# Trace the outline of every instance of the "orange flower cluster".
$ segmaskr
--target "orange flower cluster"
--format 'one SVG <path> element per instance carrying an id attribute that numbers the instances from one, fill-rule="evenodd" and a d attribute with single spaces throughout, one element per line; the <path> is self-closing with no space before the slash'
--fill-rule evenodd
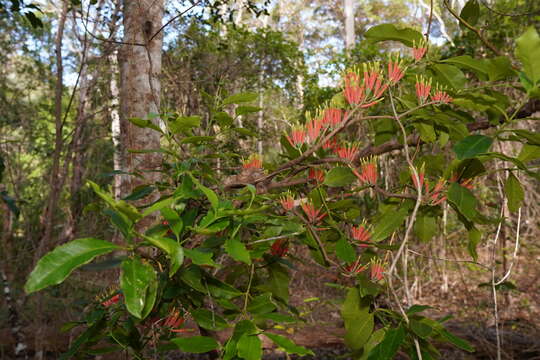
<path id="1" fill-rule="evenodd" d="M 242 165 L 244 169 L 262 169 L 262 159 L 260 155 L 258 154 L 251 154 L 248 159 L 245 159 L 242 161 L 243 165 Z"/>

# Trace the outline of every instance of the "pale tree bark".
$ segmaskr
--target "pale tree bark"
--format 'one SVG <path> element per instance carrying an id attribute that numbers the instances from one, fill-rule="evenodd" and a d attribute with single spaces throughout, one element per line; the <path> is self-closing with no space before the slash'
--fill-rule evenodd
<path id="1" fill-rule="evenodd" d="M 162 33 L 155 35 L 162 25 L 164 6 L 164 0 L 124 0 L 124 40 L 119 54 L 120 70 L 120 115 L 122 148 L 126 149 L 124 169 L 128 172 L 137 172 L 141 174 L 142 178 L 132 176 L 123 183 L 122 195 L 128 194 L 137 186 L 154 183 L 160 179 L 159 168 L 161 164 L 162 158 L 160 153 L 133 153 L 128 150 L 155 149 L 160 148 L 160 138 L 159 133 L 153 130 L 135 126 L 127 120 L 134 117 L 145 118 L 150 113 L 158 114 L 160 106 L 160 81 L 162 49 Z M 150 225 L 155 219 L 148 217 L 138 225 L 143 228 Z M 159 195 L 155 191 L 153 195 L 144 199 L 145 203 L 156 200 Z M 152 120 L 159 127 L 161 120 L 155 116 Z M 127 44 L 145 44 L 143 46 Z"/>
<path id="2" fill-rule="evenodd" d="M 344 0 L 344 4 L 345 26 L 345 47 L 348 52 L 355 46 L 355 21 L 354 14 L 355 16 L 354 9 L 354 0 Z"/>
<path id="3" fill-rule="evenodd" d="M 118 71 L 118 63 L 117 54 L 113 54 L 109 56 L 109 60 L 111 71 L 110 89 L 111 99 L 111 108 L 110 112 L 111 120 L 111 133 L 114 150 L 113 155 L 113 170 L 121 172 L 124 170 L 123 167 L 124 161 L 121 137 L 121 127 L 119 109 L 119 93 L 117 77 Z M 116 200 L 120 199 L 121 195 L 122 183 L 126 176 L 122 174 L 114 174 L 113 193 Z"/>

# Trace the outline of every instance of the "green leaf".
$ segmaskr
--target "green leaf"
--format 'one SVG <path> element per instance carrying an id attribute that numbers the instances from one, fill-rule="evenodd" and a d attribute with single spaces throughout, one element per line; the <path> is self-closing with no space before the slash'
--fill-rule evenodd
<path id="1" fill-rule="evenodd" d="M 374 348 L 383 340 L 386 332 L 386 328 L 381 328 L 373 332 L 373 333 L 368 341 L 365 345 L 362 354 L 363 355 L 355 360 L 367 360 L 369 355 Z"/>
<path id="2" fill-rule="evenodd" d="M 145 236 L 146 240 L 153 245 L 159 248 L 167 254 L 169 258 L 171 263 L 169 271 L 169 277 L 172 277 L 178 270 L 182 264 L 184 259 L 184 253 L 183 249 L 178 242 L 166 237 L 151 237 Z"/>
<path id="3" fill-rule="evenodd" d="M 29 276 L 24 288 L 27 294 L 40 290 L 49 286 L 58 284 L 64 281 L 74 269 L 91 261 L 97 256 L 106 254 L 114 250 L 120 249 L 119 246 L 103 240 L 92 238 L 81 238 L 62 245 L 54 249 L 39 260 L 36 266 Z"/>
<path id="4" fill-rule="evenodd" d="M 478 258 L 477 247 L 481 240 L 481 237 L 482 233 L 475 227 L 473 226 L 468 229 L 468 239 L 467 250 L 475 262 Z"/>
<path id="5" fill-rule="evenodd" d="M 206 142 L 211 142 L 215 140 L 215 136 L 189 136 L 191 137 L 186 137 L 181 140 L 180 143 L 183 144 L 198 144 Z"/>
<path id="6" fill-rule="evenodd" d="M 511 131 L 518 136 L 524 138 L 528 141 L 529 144 L 534 145 L 540 146 L 540 133 L 533 132 L 528 130 L 520 129 L 513 129 L 509 131 Z"/>
<path id="7" fill-rule="evenodd" d="M 220 331 L 226 329 L 228 326 L 227 322 L 220 316 L 214 312 L 202 308 L 191 311 L 191 314 L 194 318 L 198 325 L 206 329 L 214 331 Z"/>
<path id="8" fill-rule="evenodd" d="M 186 249 L 188 248 L 184 249 L 185 256 L 192 260 L 193 264 L 200 265 L 217 266 L 217 265 L 213 260 L 212 258 L 213 254 L 212 252 L 204 252 L 197 249 Z"/>
<path id="9" fill-rule="evenodd" d="M 410 327 L 413 332 L 419 337 L 423 339 L 427 338 L 433 332 L 433 328 L 427 324 L 421 321 L 415 319 L 411 319 L 410 322 Z"/>
<path id="10" fill-rule="evenodd" d="M 170 130 L 173 134 L 186 133 L 193 128 L 200 127 L 201 123 L 201 116 L 178 116 L 178 117 L 171 119 L 168 124 Z"/>
<path id="11" fill-rule="evenodd" d="M 271 291 L 275 297 L 283 300 L 288 303 L 289 295 L 289 283 L 290 279 L 288 274 L 287 269 L 277 263 L 274 263 L 268 267 L 269 275 L 269 286 Z"/>
<path id="12" fill-rule="evenodd" d="M 376 242 L 381 241 L 385 239 L 390 236 L 393 232 L 399 228 L 407 216 L 408 214 L 408 208 L 403 206 L 396 210 L 394 207 L 389 207 L 382 215 L 378 220 L 373 230 L 372 240 Z"/>
<path id="13" fill-rule="evenodd" d="M 510 173 L 504 185 L 505 192 L 508 202 L 508 207 L 511 212 L 517 212 L 521 206 L 524 199 L 524 192 L 520 182 L 512 173 Z"/>
<path id="14" fill-rule="evenodd" d="M 251 259 L 250 254 L 243 243 L 236 238 L 228 238 L 225 243 L 225 250 L 234 260 L 243 262 L 249 265 L 251 264 Z"/>
<path id="15" fill-rule="evenodd" d="M 247 114 L 259 112 L 263 109 L 259 107 L 249 106 L 238 106 L 235 111 L 236 116 L 246 115 Z"/>
<path id="16" fill-rule="evenodd" d="M 414 226 L 414 231 L 420 240 L 426 242 L 430 241 L 437 233 L 438 229 L 436 221 L 434 217 L 426 215 L 421 215 L 417 217 Z"/>
<path id="17" fill-rule="evenodd" d="M 194 353 L 205 353 L 219 348 L 219 344 L 213 338 L 204 336 L 193 336 L 195 337 L 181 338 L 175 338 L 171 340 L 181 350 L 185 352 Z"/>
<path id="18" fill-rule="evenodd" d="M 405 338 L 405 330 L 402 325 L 395 329 L 391 329 L 387 331 L 384 338 L 371 352 L 367 360 L 392 360 L 396 354 L 401 344 Z"/>
<path id="19" fill-rule="evenodd" d="M 515 55 L 521 62 L 523 66 L 523 71 L 532 82 L 534 86 L 538 84 L 540 79 L 540 38 L 534 26 L 530 26 L 525 33 L 516 40 L 516 46 Z"/>
<path id="20" fill-rule="evenodd" d="M 124 200 L 129 201 L 133 201 L 141 199 L 147 196 L 152 193 L 155 189 L 153 186 L 145 185 L 144 185 L 136 187 L 131 194 L 121 199 Z"/>
<path id="21" fill-rule="evenodd" d="M 145 217 L 149 215 L 166 207 L 168 207 L 173 204 L 176 200 L 174 197 L 170 197 L 159 200 L 144 210 L 142 215 Z"/>
<path id="22" fill-rule="evenodd" d="M 395 25 L 391 24 L 380 24 L 382 25 L 373 26 L 364 34 L 365 38 L 373 42 L 378 42 L 382 41 L 391 40 L 397 41 L 409 47 L 413 47 L 413 42 L 419 43 L 423 38 L 422 34 L 414 29 L 408 28 L 399 29 Z"/>
<path id="23" fill-rule="evenodd" d="M 524 144 L 517 158 L 519 160 L 524 163 L 540 158 L 540 146 L 527 144 Z"/>
<path id="24" fill-rule="evenodd" d="M 351 263 L 356 260 L 356 253 L 354 249 L 351 245 L 346 239 L 342 238 L 340 238 L 336 244 L 336 248 L 335 249 L 336 255 L 340 260 L 345 262 L 347 263 Z"/>
<path id="25" fill-rule="evenodd" d="M 147 299 L 147 291 L 152 282 L 156 282 L 156 272 L 150 264 L 144 263 L 137 257 L 124 260 L 122 264 L 122 271 L 120 279 L 120 286 L 124 295 L 127 310 L 133 315 L 138 318 L 143 319 L 144 311 L 147 300 L 153 300 L 151 299 Z"/>
<path id="26" fill-rule="evenodd" d="M 238 341 L 237 346 L 238 352 L 238 356 L 243 359 L 248 360 L 260 360 L 262 357 L 262 343 L 257 335 L 243 334 Z"/>
<path id="27" fill-rule="evenodd" d="M 250 313 L 260 315 L 270 313 L 276 310 L 276 306 L 273 301 L 271 293 L 266 293 L 259 295 L 252 299 L 248 305 L 247 309 Z"/>
<path id="28" fill-rule="evenodd" d="M 229 114 L 223 111 L 217 113 L 215 113 L 214 116 L 215 121 L 217 122 L 219 126 L 226 127 L 230 126 L 233 124 L 234 120 Z"/>
<path id="29" fill-rule="evenodd" d="M 300 356 L 311 355 L 315 355 L 312 351 L 301 346 L 296 345 L 292 340 L 283 336 L 266 332 L 263 334 L 267 337 L 279 347 L 286 351 L 289 354 L 296 354 Z"/>
<path id="30" fill-rule="evenodd" d="M 475 26 L 477 24 L 479 16 L 480 16 L 480 7 L 477 0 L 469 0 L 465 5 L 462 10 L 460 14 L 460 17 L 471 26 Z M 460 27 L 465 31 L 466 27 L 460 23 Z"/>
<path id="31" fill-rule="evenodd" d="M 369 312 L 369 303 L 361 301 L 359 293 L 356 288 L 350 288 L 341 309 L 341 314 L 345 324 L 346 333 L 345 336 L 345 342 L 352 350 L 359 350 L 364 346 L 372 334 L 374 326 L 374 314 Z"/>
<path id="32" fill-rule="evenodd" d="M 147 317 L 152 311 L 154 307 L 157 296 L 158 285 L 157 276 L 153 276 L 150 281 L 146 292 L 145 300 L 143 309 L 141 314 L 141 318 L 143 319 Z M 154 275 L 156 275 L 155 273 L 154 271 Z"/>
<path id="33" fill-rule="evenodd" d="M 453 149 L 456 154 L 458 159 L 461 160 L 465 159 L 472 158 L 480 154 L 487 152 L 491 146 L 493 139 L 489 137 L 482 135 L 470 135 L 460 141 L 454 145 Z"/>
<path id="34" fill-rule="evenodd" d="M 473 220 L 477 215 L 476 204 L 477 203 L 476 199 L 470 190 L 467 189 L 454 182 L 450 186 L 447 195 L 448 195 L 448 199 L 452 204 L 456 206 L 460 213 L 464 216 L 469 220 Z"/>
<path id="35" fill-rule="evenodd" d="M 244 93 L 240 93 L 232 95 L 224 99 L 222 104 L 225 105 L 234 104 L 238 104 L 242 103 L 251 102 L 257 99 L 258 98 L 258 94 L 253 92 L 242 92 Z"/>
<path id="36" fill-rule="evenodd" d="M 422 312 L 433 307 L 425 305 L 412 305 L 406 312 L 406 314 L 409 316 L 417 313 Z"/>
<path id="37" fill-rule="evenodd" d="M 353 183 L 356 179 L 355 175 L 352 172 L 349 167 L 339 167 L 339 166 L 331 169 L 326 175 L 323 183 L 328 186 L 333 187 L 338 187 L 347 186 Z"/>
<path id="38" fill-rule="evenodd" d="M 217 209 L 217 208 L 219 204 L 219 200 L 215 192 L 209 188 L 201 184 L 196 178 L 191 175 L 192 180 L 195 186 L 205 194 L 209 201 L 212 207 L 212 208 Z"/>
<path id="39" fill-rule="evenodd" d="M 155 130 L 159 132 L 162 132 L 159 126 L 155 125 L 151 120 L 134 117 L 135 118 L 129 118 L 128 120 L 132 123 L 138 127 L 143 128 L 149 128 Z"/>
<path id="40" fill-rule="evenodd" d="M 500 56 L 495 58 L 486 60 L 489 69 L 488 71 L 489 81 L 496 81 L 507 78 L 507 77 L 512 76 L 514 72 L 512 68 L 511 62 L 509 58 L 505 56 Z"/>
<path id="41" fill-rule="evenodd" d="M 482 60 L 475 59 L 468 55 L 462 55 L 464 56 L 459 56 L 446 59 L 440 62 L 454 64 L 463 68 L 471 70 L 478 75 L 488 76 L 489 70 L 489 64 Z"/>
<path id="42" fill-rule="evenodd" d="M 467 81 L 466 77 L 460 69 L 454 66 L 445 64 L 436 64 L 431 66 L 431 68 L 437 76 L 437 78 L 442 84 L 450 87 L 456 90 L 462 89 Z"/>
<path id="43" fill-rule="evenodd" d="M 413 125 L 418 131 L 420 135 L 421 140 L 427 143 L 435 142 L 436 140 L 436 135 L 435 130 L 433 125 L 428 123 L 422 122 L 414 122 Z"/>
<path id="44" fill-rule="evenodd" d="M 475 350 L 473 346 L 467 341 L 456 336 L 444 329 L 440 331 L 440 333 L 444 339 L 451 343 L 459 348 L 469 352 L 474 352 Z"/>

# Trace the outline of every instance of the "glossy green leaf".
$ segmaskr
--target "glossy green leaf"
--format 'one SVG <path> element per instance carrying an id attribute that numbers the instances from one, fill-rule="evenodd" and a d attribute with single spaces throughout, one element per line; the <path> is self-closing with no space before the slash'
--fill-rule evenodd
<path id="1" fill-rule="evenodd" d="M 407 315 L 409 316 L 417 313 L 422 312 L 433 307 L 425 305 L 412 305 L 406 312 Z"/>
<path id="2" fill-rule="evenodd" d="M 403 206 L 398 209 L 393 208 L 388 208 L 377 221 L 374 227 L 372 234 L 372 240 L 377 242 L 378 241 L 382 241 L 388 237 L 401 226 L 408 214 L 408 207 Z"/>
<path id="3" fill-rule="evenodd" d="M 436 219 L 434 217 L 426 215 L 421 215 L 417 217 L 414 226 L 414 231 L 415 233 L 421 241 L 428 242 L 437 234 L 438 230 Z"/>
<path id="4" fill-rule="evenodd" d="M 471 191 L 461 186 L 457 183 L 452 183 L 449 188 L 447 195 L 448 195 L 448 199 L 460 212 L 464 216 L 469 220 L 473 220 L 477 214 L 476 206 L 477 202 L 474 196 Z"/>
<path id="5" fill-rule="evenodd" d="M 356 179 L 355 175 L 352 172 L 349 167 L 342 167 L 338 166 L 331 169 L 326 175 L 323 183 L 328 186 L 333 187 L 338 187 L 347 186 L 353 183 Z"/>
<path id="6" fill-rule="evenodd" d="M 495 58 L 487 60 L 486 61 L 488 65 L 489 70 L 488 71 L 489 81 L 496 81 L 507 78 L 507 77 L 511 76 L 515 73 L 512 68 L 511 62 L 509 58 L 505 56 L 500 56 Z"/>
<path id="7" fill-rule="evenodd" d="M 414 42 L 419 43 L 424 39 L 421 33 L 413 29 L 409 28 L 399 28 L 392 24 L 380 24 L 382 25 L 373 26 L 364 34 L 365 38 L 373 42 L 377 42 L 391 40 L 397 41 L 409 47 L 412 47 Z"/>
<path id="8" fill-rule="evenodd" d="M 156 281 L 157 276 L 155 271 L 151 265 L 147 263 L 143 263 L 138 257 L 125 259 L 122 264 L 122 270 L 120 278 L 120 286 L 124 295 L 125 302 L 127 310 L 133 315 L 138 318 L 143 319 L 144 311 L 147 300 L 153 300 L 151 298 L 147 299 L 148 289 L 152 282 Z"/>
<path id="9" fill-rule="evenodd" d="M 467 80 L 465 76 L 462 71 L 458 68 L 452 65 L 444 64 L 436 64 L 431 66 L 431 68 L 436 75 L 438 80 L 444 85 L 457 90 L 464 88 L 465 84 Z"/>
<path id="10" fill-rule="evenodd" d="M 235 110 L 235 114 L 238 116 L 254 113 L 258 112 L 262 110 L 262 108 L 253 106 L 238 106 Z"/>
<path id="11" fill-rule="evenodd" d="M 30 274 L 24 288 L 27 294 L 43 289 L 49 286 L 58 284 L 64 281 L 73 270 L 93 260 L 95 257 L 109 253 L 120 248 L 119 246 L 103 240 L 92 238 L 81 238 L 67 243 L 56 248 L 40 259 L 34 269 Z"/>
<path id="12" fill-rule="evenodd" d="M 383 340 L 385 336 L 386 330 L 385 328 L 381 328 L 375 331 L 374 331 L 368 341 L 365 345 L 363 349 L 362 356 L 361 356 L 355 360 L 367 360 L 372 350 Z"/>
<path id="13" fill-rule="evenodd" d="M 341 238 L 337 241 L 335 249 L 336 255 L 340 260 L 345 262 L 347 263 L 351 263 L 356 260 L 356 252 L 352 246 L 346 239 L 342 238 Z"/>
<path id="14" fill-rule="evenodd" d="M 184 249 L 184 254 L 187 258 L 191 259 L 194 264 L 199 265 L 217 266 L 217 264 L 213 261 L 212 256 L 213 258 L 213 253 L 211 252 L 204 252 L 200 250 L 196 249 L 186 249 L 188 248 Z"/>
<path id="15" fill-rule="evenodd" d="M 191 314 L 199 326 L 212 331 L 220 331 L 226 329 L 228 326 L 227 322 L 220 316 L 214 312 L 206 309 L 199 308 L 191 311 Z"/>
<path id="16" fill-rule="evenodd" d="M 262 357 L 262 343 L 257 335 L 251 335 L 246 333 L 242 335 L 238 341 L 237 345 L 238 355 L 241 358 L 245 360 L 260 360 Z"/>
<path id="17" fill-rule="evenodd" d="M 179 349 L 185 352 L 194 353 L 205 353 L 219 348 L 219 344 L 213 338 L 204 336 L 192 336 L 194 337 L 179 338 L 175 338 L 171 340 Z"/>
<path id="18" fill-rule="evenodd" d="M 371 351 L 369 355 L 368 360 L 392 360 L 395 356 L 405 338 L 405 330 L 402 325 L 395 329 L 391 329 L 387 331 L 383 340 Z"/>
<path id="19" fill-rule="evenodd" d="M 249 102 L 255 101 L 258 97 L 258 94 L 253 92 L 242 92 L 244 93 L 240 93 L 232 95 L 228 97 L 223 100 L 223 105 L 236 104 L 244 103 Z"/>
<path id="20" fill-rule="evenodd" d="M 132 191 L 132 193 L 131 194 L 121 199 L 124 200 L 129 201 L 133 201 L 141 199 L 147 196 L 152 193 L 155 189 L 153 186 L 145 185 L 137 187 Z"/>
<path id="21" fill-rule="evenodd" d="M 521 62 L 523 66 L 523 71 L 530 80 L 532 81 L 533 85 L 538 85 L 540 80 L 540 37 L 534 26 L 530 26 L 525 33 L 520 36 L 516 41 L 516 46 L 515 55 Z"/>
<path id="22" fill-rule="evenodd" d="M 489 72 L 489 65 L 483 60 L 475 59 L 468 55 L 459 56 L 450 58 L 440 61 L 446 63 L 453 64 L 465 69 L 471 70 L 477 74 L 486 76 Z"/>
<path id="23" fill-rule="evenodd" d="M 234 121 L 234 119 L 227 113 L 223 111 L 214 114 L 214 119 L 218 124 L 220 126 L 227 127 L 232 125 Z"/>
<path id="24" fill-rule="evenodd" d="M 295 354 L 301 356 L 310 355 L 314 355 L 312 351 L 301 346 L 296 345 L 293 341 L 286 337 L 276 334 L 266 332 L 263 334 L 267 337 L 279 347 L 289 354 Z"/>
<path id="25" fill-rule="evenodd" d="M 479 0 L 469 0 L 465 5 L 461 11 L 460 13 L 460 17 L 471 26 L 475 26 L 477 24 L 480 14 L 480 7 L 478 1 Z M 460 25 L 463 30 L 467 29 L 464 25 L 460 24 Z"/>
<path id="26" fill-rule="evenodd" d="M 524 144 L 522 147 L 517 159 L 524 163 L 526 163 L 530 161 L 535 160 L 540 158 L 540 146 L 527 144 Z"/>
<path id="27" fill-rule="evenodd" d="M 420 320 L 412 319 L 410 319 L 410 327 L 413 332 L 419 337 L 423 339 L 427 338 L 431 335 L 433 331 L 432 327 L 425 323 Z"/>
<path id="28" fill-rule="evenodd" d="M 243 262 L 249 265 L 251 264 L 251 259 L 250 254 L 243 243 L 237 238 L 228 238 L 225 243 L 225 250 L 234 260 Z"/>
<path id="29" fill-rule="evenodd" d="M 286 268 L 282 266 L 277 263 L 274 263 L 268 267 L 269 275 L 269 287 L 272 293 L 275 297 L 288 302 L 289 296 L 289 284 L 290 278 Z"/>
<path id="30" fill-rule="evenodd" d="M 468 229 L 468 240 L 467 249 L 474 261 L 477 261 L 478 257 L 477 248 L 478 245 L 481 241 L 481 237 L 482 233 L 475 227 L 473 226 Z"/>
<path id="31" fill-rule="evenodd" d="M 341 314 L 345 324 L 346 333 L 345 336 L 345 343 L 354 350 L 358 350 L 362 348 L 371 336 L 374 328 L 374 314 L 369 312 L 369 303 L 362 301 L 358 291 L 356 288 L 350 288 L 341 309 Z"/>
<path id="32" fill-rule="evenodd" d="M 172 277 L 178 270 L 182 264 L 184 259 L 184 253 L 183 249 L 178 242 L 169 238 L 165 237 L 151 237 L 146 236 L 145 239 L 146 240 L 153 245 L 159 248 L 167 254 L 170 261 L 169 277 Z"/>
<path id="33" fill-rule="evenodd" d="M 247 309 L 250 313 L 259 315 L 268 313 L 272 312 L 276 310 L 276 306 L 273 301 L 271 293 L 264 293 L 253 298 L 249 303 Z"/>
<path id="34" fill-rule="evenodd" d="M 128 118 L 128 121 L 140 128 L 149 128 L 159 132 L 162 132 L 160 128 L 150 120 L 146 119 L 144 119 L 133 117 L 135 118 Z"/>
<path id="35" fill-rule="evenodd" d="M 440 332 L 444 339 L 451 343 L 459 348 L 469 352 L 474 352 L 474 348 L 469 342 L 454 335 L 446 330 L 442 329 Z"/>
<path id="36" fill-rule="evenodd" d="M 461 160 L 465 159 L 472 158 L 480 154 L 487 152 L 491 146 L 493 139 L 489 137 L 482 135 L 470 135 L 460 141 L 454 145 L 453 149 L 456 154 L 458 159 Z"/>
<path id="37" fill-rule="evenodd" d="M 194 128 L 201 126 L 201 116 L 180 116 L 169 121 L 168 125 L 170 130 L 174 134 L 185 133 Z"/>
<path id="38" fill-rule="evenodd" d="M 191 176 L 193 182 L 196 187 L 203 192 L 209 201 L 212 207 L 212 208 L 216 209 L 217 208 L 219 204 L 219 200 L 215 192 L 209 188 L 201 184 L 195 177 Z"/>
<path id="39" fill-rule="evenodd" d="M 168 207 L 175 203 L 175 198 L 173 197 L 168 197 L 159 200 L 154 203 L 148 207 L 144 210 L 142 215 L 145 217 L 149 215 L 166 207 Z"/>
<path id="40" fill-rule="evenodd" d="M 504 185 L 504 189 L 508 202 L 508 207 L 511 212 L 515 212 L 518 211 L 522 204 L 524 199 L 524 192 L 520 182 L 514 174 L 510 173 Z"/>

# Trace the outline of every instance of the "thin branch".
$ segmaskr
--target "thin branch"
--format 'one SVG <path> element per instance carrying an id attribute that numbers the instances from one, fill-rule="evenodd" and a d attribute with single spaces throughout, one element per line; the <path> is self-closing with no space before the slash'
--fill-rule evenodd
<path id="1" fill-rule="evenodd" d="M 510 265 L 505 275 L 498 281 L 494 283 L 495 286 L 499 285 L 505 281 L 510 275 L 517 256 L 517 254 L 519 247 L 520 232 L 521 214 L 521 208 L 519 208 L 518 213 L 517 225 L 516 234 L 515 246 L 511 264 Z"/>

